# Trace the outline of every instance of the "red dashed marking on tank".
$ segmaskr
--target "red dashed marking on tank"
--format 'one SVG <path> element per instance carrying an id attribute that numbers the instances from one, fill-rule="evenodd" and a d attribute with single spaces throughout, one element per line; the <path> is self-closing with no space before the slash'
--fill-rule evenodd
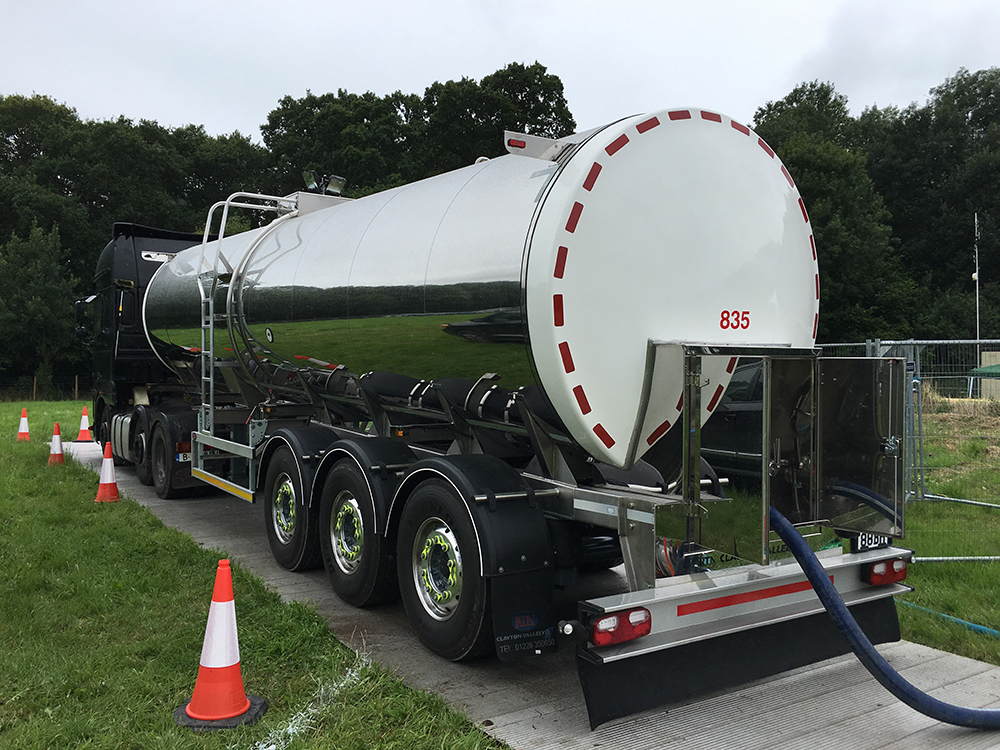
<path id="1" fill-rule="evenodd" d="M 584 208 L 582 203 L 574 202 L 565 226 L 566 232 L 575 233 Z M 560 279 L 564 277 L 568 251 L 567 246 L 558 246 L 553 277 Z M 576 368 L 570 351 L 569 343 L 565 341 L 557 344 L 566 374 L 574 372 Z M 594 161 L 581 187 L 588 192 L 592 191 L 603 168 L 601 163 Z M 556 293 L 553 297 L 553 315 L 555 327 L 564 326 L 564 296 Z M 583 415 L 591 412 L 592 408 L 581 384 L 572 390 Z M 628 135 L 622 134 L 604 148 L 608 156 L 613 156 L 630 142 Z M 609 450 L 615 445 L 615 441 L 600 422 L 591 429 Z M 671 428 L 670 420 L 665 420 L 645 440 L 651 446 Z M 662 122 L 656 117 L 652 117 L 636 125 L 637 134 L 643 134 L 659 126 Z M 690 120 L 693 116 L 691 110 L 676 110 L 666 113 L 671 121 Z M 720 384 L 716 389 L 707 407 L 709 413 L 715 410 L 726 389 Z M 722 123 L 724 118 L 717 113 L 701 110 L 694 110 L 699 112 L 701 119 L 709 122 Z M 752 133 L 750 128 L 734 120 L 730 120 L 731 129 L 750 137 Z M 775 153 L 762 138 L 757 137 L 757 144 L 772 160 L 777 158 Z M 786 167 L 778 161 L 780 170 L 791 189 L 796 190 L 795 182 Z M 810 221 L 804 202 L 799 195 L 798 200 L 801 213 L 807 225 Z M 732 375 L 738 362 L 738 358 L 731 357 L 725 371 Z M 814 235 L 810 234 L 809 238 L 813 261 L 817 259 Z M 677 400 L 676 411 L 682 411 L 684 402 L 683 391 Z M 813 336 L 814 341 L 818 331 L 818 312 L 814 315 Z M 816 296 L 819 300 L 819 277 L 817 272 L 815 276 Z"/>
<path id="2" fill-rule="evenodd" d="M 565 228 L 567 232 L 574 233 L 583 210 L 583 203 L 575 202 L 572 208 Z"/>
<path id="3" fill-rule="evenodd" d="M 707 410 L 711 412 L 716 406 L 724 391 L 724 387 L 720 384 L 718 385 L 714 394 L 708 405 Z"/>
<path id="4" fill-rule="evenodd" d="M 603 443 L 609 449 L 615 445 L 615 441 L 603 426 L 602 424 L 598 423 L 593 428 L 594 433 L 596 434 Z"/>
<path id="5" fill-rule="evenodd" d="M 563 279 L 565 268 L 568 251 L 568 248 L 564 246 L 559 246 L 558 248 L 554 271 L 554 277 L 556 278 Z"/>
<path id="6" fill-rule="evenodd" d="M 568 374 L 575 371 L 575 366 L 571 354 L 568 342 L 561 342 L 558 346 L 562 360 L 565 372 Z"/>
<path id="7" fill-rule="evenodd" d="M 636 129 L 639 134 L 642 134 L 660 125 L 660 120 L 655 116 L 637 125 Z"/>
<path id="8" fill-rule="evenodd" d="M 646 439 L 647 444 L 651 446 L 667 432 L 671 426 L 670 420 L 665 420 L 662 424 L 657 427 Z"/>
<path id="9" fill-rule="evenodd" d="M 629 143 L 629 139 L 626 134 L 622 134 L 604 149 L 609 156 L 612 156 L 623 147 Z"/>

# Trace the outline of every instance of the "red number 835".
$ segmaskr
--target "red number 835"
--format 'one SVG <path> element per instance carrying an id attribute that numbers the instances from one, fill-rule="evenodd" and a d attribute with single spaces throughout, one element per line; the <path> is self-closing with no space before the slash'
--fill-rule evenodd
<path id="1" fill-rule="evenodd" d="M 720 328 L 725 329 L 748 329 L 750 326 L 750 311 L 722 310 L 720 318 Z"/>

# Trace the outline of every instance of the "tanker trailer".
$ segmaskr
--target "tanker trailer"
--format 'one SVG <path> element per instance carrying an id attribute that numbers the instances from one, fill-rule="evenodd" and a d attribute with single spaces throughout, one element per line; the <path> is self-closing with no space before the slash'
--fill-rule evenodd
<path id="1" fill-rule="evenodd" d="M 425 646 L 454 661 L 494 651 L 503 659 L 532 658 L 573 642 L 592 723 L 758 678 L 844 652 L 802 570 L 767 526 L 772 504 L 797 524 L 872 641 L 899 639 L 892 596 L 903 591 L 907 553 L 890 545 L 902 532 L 902 362 L 820 358 L 814 346 L 819 304 L 818 262 L 808 214 L 791 176 L 770 147 L 746 126 L 712 111 L 687 108 L 631 117 L 559 140 L 507 133 L 507 155 L 358 200 L 303 194 L 274 199 L 237 195 L 212 210 L 264 204 L 279 217 L 261 229 L 211 240 L 212 213 L 202 242 L 170 257 L 149 281 L 141 310 L 150 348 L 172 375 L 171 382 L 135 385 L 130 402 L 115 405 L 111 444 L 121 459 L 147 464 L 158 492 L 169 496 L 191 477 L 262 505 L 267 539 L 277 562 L 295 571 L 323 562 L 335 593 L 354 606 L 369 606 L 400 596 L 414 631 Z M 623 564 L 613 588 L 570 603 L 562 593 L 592 570 Z M 727 485 L 726 458 L 752 465 Z M 680 675 L 673 680 L 636 680 L 649 669 Z"/>

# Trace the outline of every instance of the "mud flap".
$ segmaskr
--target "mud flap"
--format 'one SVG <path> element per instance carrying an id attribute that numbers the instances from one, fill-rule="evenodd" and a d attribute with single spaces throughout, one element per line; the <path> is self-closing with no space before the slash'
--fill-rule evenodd
<path id="1" fill-rule="evenodd" d="M 497 656 L 504 661 L 512 661 L 539 656 L 556 651 L 556 621 L 552 597 L 554 586 L 554 572 L 549 569 L 495 576 L 491 578 L 493 621 Z"/>
<path id="2" fill-rule="evenodd" d="M 712 638 L 647 654 L 605 663 L 581 646 L 577 651 L 577 666 L 592 729 L 608 721 L 665 705 L 689 700 L 847 653 L 852 649 L 825 612 L 810 616 Z M 888 597 L 850 607 L 850 611 L 873 643 L 898 642 L 900 635 L 894 600 Z"/>

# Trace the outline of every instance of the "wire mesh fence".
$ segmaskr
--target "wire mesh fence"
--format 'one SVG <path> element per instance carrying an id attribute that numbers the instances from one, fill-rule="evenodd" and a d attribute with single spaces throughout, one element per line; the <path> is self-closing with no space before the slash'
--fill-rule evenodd
<path id="1" fill-rule="evenodd" d="M 29 376 L 23 376 L 15 378 L 0 378 L 0 401 L 7 402 L 16 401 L 63 400 L 86 400 L 90 398 L 91 388 L 91 376 L 69 375 L 67 376 L 54 376 L 50 378 L 40 378 Z"/>
<path id="2" fill-rule="evenodd" d="M 979 462 L 988 471 L 1000 466 L 1000 340 L 918 340 L 890 341 L 877 339 L 859 343 L 822 345 L 823 356 L 852 357 L 899 357 L 905 359 L 911 384 L 908 389 L 906 426 L 909 493 L 920 499 L 933 499 L 936 494 L 926 490 L 929 471 L 940 470 L 942 474 L 953 469 L 938 454 L 954 454 L 958 462 L 969 464 Z M 934 456 L 927 453 L 928 440 L 934 444 Z"/>

